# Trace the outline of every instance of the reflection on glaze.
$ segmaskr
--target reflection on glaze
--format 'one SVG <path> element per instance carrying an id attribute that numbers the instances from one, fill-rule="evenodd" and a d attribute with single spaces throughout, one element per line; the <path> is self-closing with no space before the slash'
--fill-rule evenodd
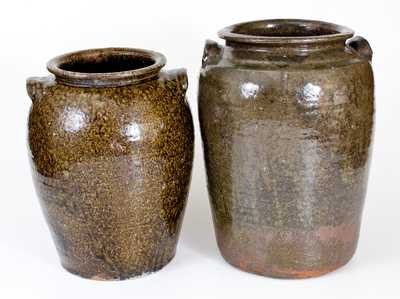
<path id="1" fill-rule="evenodd" d="M 124 128 L 124 134 L 128 139 L 130 141 L 137 141 L 141 139 L 141 130 L 140 125 L 134 122 L 128 125 Z"/>
<path id="2" fill-rule="evenodd" d="M 72 107 L 68 107 L 64 109 L 62 119 L 63 124 L 62 125 L 65 131 L 73 133 L 77 132 L 83 128 L 84 128 L 87 122 L 87 117 L 85 113 L 81 110 L 78 108 Z"/>
<path id="3" fill-rule="evenodd" d="M 254 99 L 257 94 L 259 90 L 259 86 L 255 84 L 250 82 L 245 82 L 247 83 L 242 84 L 240 88 L 241 88 L 241 93 L 245 99 Z"/>
<path id="4" fill-rule="evenodd" d="M 313 106 L 317 104 L 319 100 L 321 92 L 321 87 L 317 85 L 315 85 L 311 83 L 307 83 L 302 89 L 299 93 L 299 102 L 305 104 Z"/>
<path id="5" fill-rule="evenodd" d="M 319 147 L 319 143 L 315 139 L 309 138 L 310 139 L 304 138 L 303 140 L 299 139 L 299 151 L 303 154 L 301 155 L 302 173 L 301 178 L 302 184 L 299 185 L 299 192 L 301 200 L 297 200 L 297 206 L 298 216 L 301 222 L 304 227 L 312 227 L 315 222 L 314 215 L 317 215 L 316 207 L 318 206 L 318 186 L 317 184 L 319 173 L 318 169 L 325 163 L 321 163 L 321 150 Z M 304 133 L 309 134 L 305 128 Z"/>

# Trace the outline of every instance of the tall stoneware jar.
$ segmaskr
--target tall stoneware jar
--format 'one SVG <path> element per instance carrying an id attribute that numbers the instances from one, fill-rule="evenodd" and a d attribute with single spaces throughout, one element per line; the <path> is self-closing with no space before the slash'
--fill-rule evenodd
<path id="1" fill-rule="evenodd" d="M 300 278 L 318 276 L 336 269 L 349 261 L 356 249 L 368 176 L 373 126 L 374 104 L 374 90 L 373 75 L 370 63 L 372 52 L 367 41 L 360 37 L 354 37 L 350 29 L 330 23 L 305 20 L 264 20 L 233 25 L 220 31 L 219 36 L 225 40 L 225 47 L 209 40 L 206 44 L 200 78 L 199 111 L 210 197 L 217 240 L 221 253 L 229 263 L 246 271 L 268 276 L 288 278 Z"/>
<path id="2" fill-rule="evenodd" d="M 160 71 L 167 61 L 162 54 L 146 50 L 123 48 L 108 48 L 81 51 L 56 57 L 48 63 L 48 70 L 55 75 L 42 78 L 28 78 L 27 83 L 28 93 L 33 102 L 29 117 L 29 145 L 34 183 L 47 221 L 63 265 L 69 271 L 83 277 L 101 280 L 120 280 L 159 270 L 174 257 L 190 181 L 194 140 L 192 118 L 185 96 L 187 85 L 186 70 Z"/>

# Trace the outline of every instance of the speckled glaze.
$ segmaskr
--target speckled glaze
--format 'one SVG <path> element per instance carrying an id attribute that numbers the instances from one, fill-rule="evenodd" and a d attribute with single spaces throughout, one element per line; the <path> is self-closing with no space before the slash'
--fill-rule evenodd
<path id="1" fill-rule="evenodd" d="M 192 118 L 185 96 L 187 85 L 186 70 L 160 71 L 166 61 L 162 54 L 144 50 L 120 48 L 109 48 L 82 51 L 64 55 L 51 60 L 48 64 L 48 70 L 55 75 L 42 78 L 28 78 L 27 89 L 33 103 L 29 116 L 29 145 L 34 183 L 47 221 L 63 265 L 69 271 L 83 277 L 100 280 L 121 280 L 156 271 L 168 263 L 174 256 L 190 181 L 194 142 Z"/>
<path id="2" fill-rule="evenodd" d="M 231 264 L 246 271 L 268 276 L 286 278 L 301 278 L 318 276 L 334 270 L 348 262 L 355 251 L 359 235 L 361 217 L 367 183 L 372 138 L 374 111 L 374 92 L 373 75 L 370 63 L 372 52 L 367 41 L 360 37 L 354 37 L 350 29 L 330 23 L 302 20 L 265 20 L 234 25 L 221 30 L 218 35 L 227 42 L 224 47 L 212 41 L 206 43 L 200 77 L 199 100 L 199 113 L 212 211 L 218 245 L 223 256 Z"/>

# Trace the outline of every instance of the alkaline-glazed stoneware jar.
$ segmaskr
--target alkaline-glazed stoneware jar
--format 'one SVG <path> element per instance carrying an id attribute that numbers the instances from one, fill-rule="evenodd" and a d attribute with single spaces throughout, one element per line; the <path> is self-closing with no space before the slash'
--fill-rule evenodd
<path id="1" fill-rule="evenodd" d="M 174 256 L 190 181 L 194 140 L 192 118 L 185 96 L 187 85 L 186 70 L 160 71 L 167 61 L 162 54 L 145 50 L 122 48 L 106 48 L 81 51 L 56 57 L 48 63 L 48 70 L 55 75 L 42 78 L 28 78 L 27 89 L 33 103 L 29 117 L 29 145 L 34 181 L 40 201 L 63 265 L 67 270 L 83 277 L 101 280 L 121 280 L 158 270 L 168 263 Z"/>
<path id="2" fill-rule="evenodd" d="M 218 35 L 225 40 L 225 47 L 209 40 L 206 44 L 200 78 L 199 111 L 210 197 L 217 240 L 221 253 L 229 263 L 246 271 L 268 276 L 287 278 L 301 278 L 318 276 L 334 270 L 348 262 L 355 251 L 359 235 L 361 217 L 366 190 L 371 148 L 374 113 L 374 90 L 373 75 L 370 63 L 372 52 L 367 41 L 360 37 L 354 37 L 350 29 L 330 23 L 304 20 L 265 20 L 234 25 L 221 30 Z"/>

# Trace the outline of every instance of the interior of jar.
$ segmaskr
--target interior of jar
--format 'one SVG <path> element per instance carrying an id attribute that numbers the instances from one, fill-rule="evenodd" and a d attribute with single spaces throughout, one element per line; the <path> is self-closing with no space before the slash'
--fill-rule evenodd
<path id="1" fill-rule="evenodd" d="M 130 71 L 139 69 L 147 67 L 152 65 L 156 62 L 154 60 L 148 57 L 129 55 L 118 53 L 113 53 L 113 54 L 97 56 L 97 55 L 88 56 L 86 55 L 73 57 L 73 58 L 65 62 L 60 63 L 58 67 L 62 70 L 73 72 L 86 73 L 108 73 Z"/>

